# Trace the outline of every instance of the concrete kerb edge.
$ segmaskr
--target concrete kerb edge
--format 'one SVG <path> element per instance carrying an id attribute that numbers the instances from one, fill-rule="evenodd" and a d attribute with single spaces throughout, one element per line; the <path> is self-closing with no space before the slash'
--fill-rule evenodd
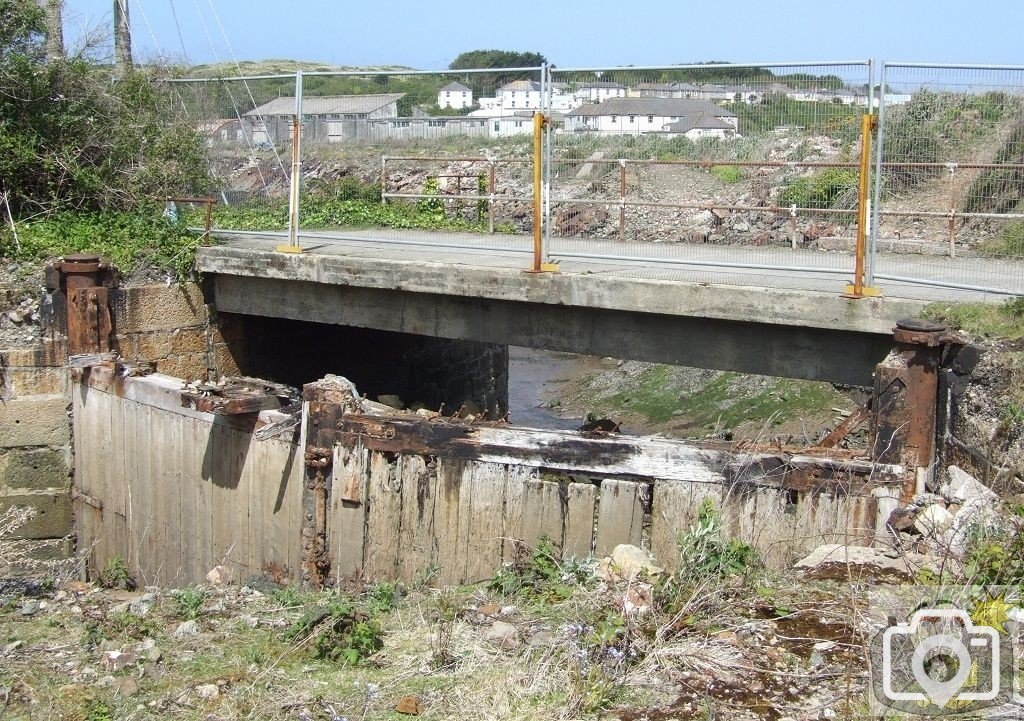
<path id="1" fill-rule="evenodd" d="M 196 269 L 204 273 L 262 277 L 337 285 L 502 300 L 719 319 L 777 325 L 791 325 L 889 335 L 897 318 L 917 316 L 926 304 L 922 301 L 882 298 L 854 300 L 827 293 L 719 285 L 714 286 L 676 281 L 567 273 L 531 275 L 515 269 L 312 254 L 284 256 L 267 250 L 232 247 L 199 248 Z"/>

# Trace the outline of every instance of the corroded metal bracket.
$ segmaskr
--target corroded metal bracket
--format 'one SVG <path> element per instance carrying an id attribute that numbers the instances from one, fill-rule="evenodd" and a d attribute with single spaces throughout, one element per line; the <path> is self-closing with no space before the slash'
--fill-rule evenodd
<path id="1" fill-rule="evenodd" d="M 872 443 L 871 456 L 875 462 L 904 465 L 908 471 L 901 495 L 904 501 L 909 501 L 916 494 L 924 490 L 934 471 L 937 443 L 937 417 L 939 401 L 939 371 L 948 347 L 964 343 L 942 324 L 920 319 L 900 320 L 894 330 L 895 348 L 888 358 L 876 367 L 871 416 Z"/>
<path id="2" fill-rule="evenodd" d="M 52 264 L 52 271 L 48 270 L 48 285 L 66 298 L 66 331 L 69 355 L 108 353 L 113 347 L 113 321 L 110 306 L 109 289 L 116 286 L 116 276 L 113 268 L 96 254 L 83 253 L 68 255 Z"/>

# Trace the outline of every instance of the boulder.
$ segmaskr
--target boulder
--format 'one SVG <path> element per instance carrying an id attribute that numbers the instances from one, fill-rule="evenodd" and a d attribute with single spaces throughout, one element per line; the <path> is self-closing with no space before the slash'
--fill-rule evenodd
<path id="1" fill-rule="evenodd" d="M 642 573 L 649 577 L 662 573 L 663 569 L 652 564 L 652 560 L 645 550 L 629 544 L 620 544 L 615 547 L 610 555 L 601 560 L 598 570 L 598 576 L 606 581 L 613 582 L 621 580 L 633 581 Z"/>
<path id="2" fill-rule="evenodd" d="M 852 578 L 859 580 L 867 579 L 886 582 L 899 582 L 916 580 L 920 571 L 926 570 L 938 575 L 943 567 L 943 560 L 934 556 L 909 552 L 890 557 L 884 551 L 869 547 L 838 544 L 827 544 L 817 548 L 794 566 L 806 579 L 843 581 Z"/>
<path id="3" fill-rule="evenodd" d="M 948 479 L 946 483 L 942 484 L 939 490 L 942 496 L 949 502 L 964 505 L 971 501 L 980 500 L 992 504 L 997 503 L 999 499 L 997 494 L 975 478 L 955 465 L 950 465 L 947 470 Z"/>

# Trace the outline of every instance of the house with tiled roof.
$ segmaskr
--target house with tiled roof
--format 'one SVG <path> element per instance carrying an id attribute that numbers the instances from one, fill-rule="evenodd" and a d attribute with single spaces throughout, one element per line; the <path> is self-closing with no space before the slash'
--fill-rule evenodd
<path id="1" fill-rule="evenodd" d="M 736 135 L 739 130 L 738 115 L 724 108 L 704 100 L 650 97 L 625 97 L 610 99 L 595 105 L 584 105 L 565 115 L 565 131 L 570 132 L 590 132 L 611 135 L 638 135 L 642 134 L 681 135 L 695 139 L 703 137 L 728 137 Z"/>

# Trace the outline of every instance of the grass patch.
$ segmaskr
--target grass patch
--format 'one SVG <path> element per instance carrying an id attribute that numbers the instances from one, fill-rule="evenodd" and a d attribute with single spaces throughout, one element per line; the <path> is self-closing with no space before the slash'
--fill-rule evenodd
<path id="1" fill-rule="evenodd" d="M 718 165 L 710 168 L 710 173 L 720 181 L 727 184 L 733 184 L 739 182 L 743 177 L 743 173 L 741 168 L 737 166 Z"/>
<path id="2" fill-rule="evenodd" d="M 663 424 L 677 419 L 707 430 L 717 429 L 732 430 L 746 424 L 765 425 L 778 425 L 788 421 L 827 412 L 832 406 L 848 404 L 848 400 L 828 384 L 787 379 L 768 379 L 754 394 L 740 390 L 741 375 L 733 372 L 721 372 L 692 392 L 680 387 L 675 378 L 675 367 L 666 365 L 652 365 L 641 372 L 632 387 L 607 396 L 592 398 L 591 403 L 599 413 L 614 415 L 623 412 L 635 413 L 654 424 Z"/>
<path id="3" fill-rule="evenodd" d="M 943 322 L 954 328 L 978 337 L 994 339 L 1017 340 L 1024 338 L 1024 296 L 1010 299 L 1001 304 L 983 303 L 962 303 L 958 304 L 934 303 L 926 307 L 924 311 L 925 317 Z"/>
<path id="4" fill-rule="evenodd" d="M 987 241 L 978 246 L 978 250 L 989 254 L 1006 257 L 1024 258 L 1024 223 L 1013 223 L 1006 226 L 998 239 Z"/>

